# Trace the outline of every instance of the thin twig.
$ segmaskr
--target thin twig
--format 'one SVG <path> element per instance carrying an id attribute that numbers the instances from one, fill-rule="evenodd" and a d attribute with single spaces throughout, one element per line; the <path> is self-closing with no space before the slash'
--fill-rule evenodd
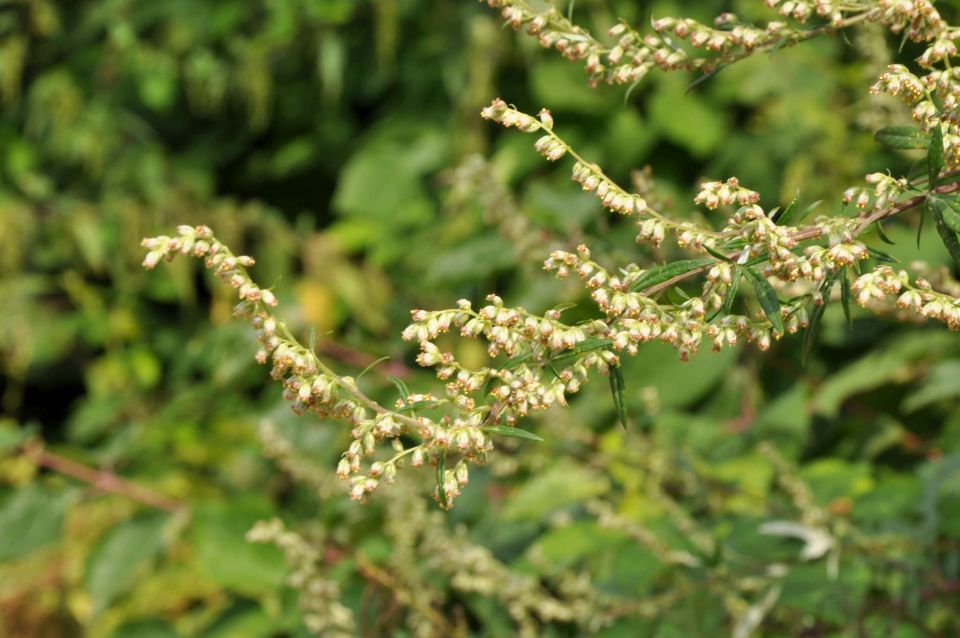
<path id="1" fill-rule="evenodd" d="M 130 482 L 112 473 L 90 467 L 46 450 L 41 443 L 32 443 L 25 447 L 25 454 L 40 466 L 71 477 L 88 484 L 100 490 L 124 496 L 133 500 L 152 507 L 170 512 L 174 512 L 184 508 L 185 504 L 165 496 L 148 488 Z"/>

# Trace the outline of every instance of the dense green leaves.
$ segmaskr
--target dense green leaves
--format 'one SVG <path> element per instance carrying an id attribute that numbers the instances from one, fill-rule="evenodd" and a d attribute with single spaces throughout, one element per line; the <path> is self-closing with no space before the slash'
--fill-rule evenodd
<path id="1" fill-rule="evenodd" d="M 162 513 L 148 515 L 127 520 L 114 527 L 98 545 L 89 558 L 86 570 L 85 586 L 93 601 L 94 613 L 98 614 L 104 611 L 116 597 L 127 591 L 147 572 L 150 563 L 162 548 L 164 528 L 170 518 Z"/>

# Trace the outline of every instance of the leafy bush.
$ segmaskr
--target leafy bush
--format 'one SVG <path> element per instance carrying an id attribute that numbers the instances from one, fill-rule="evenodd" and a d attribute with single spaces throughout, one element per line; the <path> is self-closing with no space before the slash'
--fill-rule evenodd
<path id="1" fill-rule="evenodd" d="M 691 19 L 657 18 L 646 36 L 633 30 L 647 15 L 629 3 L 612 8 L 626 18 L 601 39 L 576 24 L 611 23 L 605 4 L 576 7 L 576 23 L 549 4 L 495 1 L 506 22 L 584 65 L 592 83 L 632 84 L 630 92 L 586 88 L 577 69 L 501 34 L 482 7 L 284 2 L 146 8 L 135 3 L 33 4 L 8 11 L 4 56 L 4 230 L 18 238 L 3 261 L 4 412 L 0 536 L 2 628 L 10 635 L 754 635 L 950 635 L 958 631 L 956 489 L 956 340 L 926 319 L 958 326 L 956 159 L 954 29 L 929 2 L 771 2 L 785 19 L 752 27 L 769 12 L 751 2 L 707 25 L 714 7 L 690 2 Z M 229 286 L 197 300 L 194 271 L 181 259 L 159 275 L 134 275 L 133 236 L 184 221 L 175 234 L 146 240 L 148 268 L 181 253 L 199 256 Z M 245 360 L 256 345 L 227 315 L 233 311 L 248 319 L 282 389 L 266 388 Z M 539 166 L 523 134 L 495 135 L 474 114 L 539 136 L 532 146 L 550 161 L 573 163 L 572 174 Z M 392 335 L 408 307 L 441 308 L 460 296 L 455 308 L 415 311 L 403 338 L 420 346 L 415 360 L 440 378 L 411 369 L 413 353 Z M 490 96 L 498 90 L 518 102 L 549 105 L 537 118 Z M 556 282 L 529 268 L 543 253 Z M 595 195 L 616 217 L 597 216 Z M 611 382 L 586 383 L 593 367 Z M 714 212 L 685 212 L 690 199 Z M 274 315 L 278 299 L 297 307 Z M 385 363 L 361 352 L 390 352 Z"/>

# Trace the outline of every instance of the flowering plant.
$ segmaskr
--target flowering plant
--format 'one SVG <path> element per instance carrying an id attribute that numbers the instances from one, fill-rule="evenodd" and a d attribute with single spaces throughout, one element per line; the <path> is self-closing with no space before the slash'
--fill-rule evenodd
<path id="1" fill-rule="evenodd" d="M 509 25 L 535 35 L 542 45 L 585 63 L 590 82 L 637 83 L 652 69 L 715 72 L 756 52 L 773 50 L 864 22 L 875 22 L 925 46 L 916 74 L 903 65 L 891 65 L 869 90 L 899 96 L 911 110 L 916 127 L 887 127 L 876 132 L 877 141 L 896 149 L 920 149 L 926 154 L 926 169 L 921 175 L 901 177 L 875 171 L 842 194 L 839 213 L 812 216 L 815 205 L 804 206 L 798 197 L 782 207 L 762 208 L 760 194 L 742 185 L 736 177 L 702 183 L 694 201 L 725 221 L 702 226 L 652 206 L 647 196 L 620 186 L 561 137 L 548 110 L 532 116 L 496 98 L 480 115 L 503 126 L 538 135 L 533 147 L 549 161 L 573 159 L 572 179 L 610 211 L 636 221 L 638 243 L 659 246 L 669 233 L 690 257 L 660 265 L 630 263 L 606 268 L 587 246 L 551 252 L 543 268 L 560 279 L 573 275 L 582 279 L 599 311 L 594 319 L 576 324 L 564 323 L 562 305 L 540 315 L 508 305 L 494 293 L 477 305 L 463 298 L 451 309 L 415 310 L 402 338 L 419 346 L 418 364 L 433 368 L 443 384 L 443 395 L 414 391 L 395 378 L 399 396 L 394 405 L 379 404 L 365 394 L 354 377 L 339 375 L 321 360 L 312 344 L 299 343 L 275 313 L 276 296 L 249 277 L 252 257 L 235 255 L 204 226 L 179 226 L 176 235 L 145 239 L 147 269 L 180 254 L 197 256 L 240 295 L 235 314 L 251 322 L 260 344 L 255 360 L 272 365 L 271 376 L 282 383 L 293 410 L 346 421 L 354 438 L 338 464 L 337 475 L 350 483 L 350 496 L 361 502 L 382 483 L 392 483 L 403 464 L 436 469 L 435 500 L 448 509 L 469 480 L 470 464 L 485 462 L 497 437 L 540 438 L 517 426 L 527 414 L 564 404 L 594 372 L 608 376 L 619 420 L 627 425 L 620 357 L 640 354 L 644 343 L 657 340 L 671 344 L 685 360 L 706 342 L 715 350 L 747 340 L 763 351 L 775 340 L 802 330 L 805 351 L 811 347 L 826 304 L 837 296 L 849 316 L 852 301 L 877 313 L 898 313 L 943 321 L 951 329 L 960 329 L 960 301 L 949 291 L 938 291 L 929 280 L 890 265 L 891 258 L 871 244 L 871 237 L 885 239 L 882 222 L 893 215 L 930 213 L 945 247 L 960 262 L 960 174 L 960 124 L 957 117 L 960 76 L 951 65 L 960 29 L 947 24 L 928 0 L 766 2 L 790 22 L 773 21 L 762 27 L 741 23 L 734 14 L 722 13 L 711 27 L 686 18 L 656 18 L 647 36 L 620 22 L 608 31 L 613 44 L 605 44 L 552 7 L 536 12 L 526 0 L 489 0 Z M 463 337 L 484 340 L 493 364 L 472 369 L 438 346 L 437 337 L 454 329 Z M 686 284 L 702 280 L 696 292 Z"/>

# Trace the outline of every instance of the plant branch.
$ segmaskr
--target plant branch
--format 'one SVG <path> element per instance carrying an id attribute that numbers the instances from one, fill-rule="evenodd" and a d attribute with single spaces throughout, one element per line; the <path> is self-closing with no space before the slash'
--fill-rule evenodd
<path id="1" fill-rule="evenodd" d="M 98 470 L 46 450 L 42 443 L 34 442 L 27 445 L 24 450 L 25 454 L 38 465 L 88 484 L 102 491 L 121 495 L 148 506 L 170 512 L 178 511 L 184 508 L 185 504 L 142 486 L 126 480 L 110 472 Z"/>

